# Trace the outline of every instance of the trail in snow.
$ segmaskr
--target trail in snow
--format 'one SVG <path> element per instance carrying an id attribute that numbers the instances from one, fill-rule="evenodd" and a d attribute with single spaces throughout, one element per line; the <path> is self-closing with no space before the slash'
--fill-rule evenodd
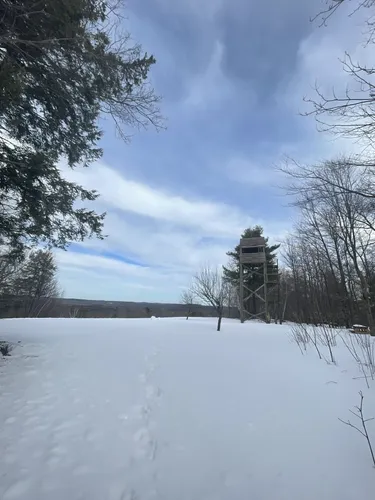
<path id="1" fill-rule="evenodd" d="M 287 328 L 273 325 L 224 323 L 222 334 L 215 333 L 215 320 L 142 320 L 25 320 L 3 321 L 1 336 L 18 344 L 11 357 L 0 362 L 0 498 L 6 500 L 104 500 L 244 500 L 291 500 L 372 499 L 375 485 L 375 472 L 371 467 L 365 443 L 336 419 L 348 417 L 348 409 L 357 404 L 357 393 L 363 386 L 347 351 L 337 351 L 339 367 L 327 365 L 311 353 L 303 357 L 288 340 Z M 374 387 L 364 394 L 367 416 L 375 416 Z"/>
<path id="2" fill-rule="evenodd" d="M 115 338 L 110 333 L 91 337 L 85 333 L 56 332 L 51 322 L 47 331 L 41 333 L 36 344 L 29 342 L 29 334 L 23 330 L 33 322 L 13 323 L 21 326 L 22 346 L 16 347 L 12 357 L 7 359 L 1 367 L 0 380 L 1 386 L 0 405 L 3 424 L 0 429 L 0 441 L 2 445 L 1 471 L 0 496 L 3 500 L 19 499 L 70 498 L 123 500 L 139 498 L 150 498 L 154 489 L 155 471 L 147 462 L 155 462 L 158 443 L 153 431 L 154 426 L 153 417 L 162 391 L 153 385 L 152 377 L 157 367 L 157 351 L 153 346 L 125 334 Z"/>

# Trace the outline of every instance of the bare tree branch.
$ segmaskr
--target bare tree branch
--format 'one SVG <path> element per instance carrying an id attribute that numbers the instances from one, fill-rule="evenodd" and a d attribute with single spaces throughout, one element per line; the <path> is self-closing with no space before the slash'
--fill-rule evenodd
<path id="1" fill-rule="evenodd" d="M 364 397 L 362 391 L 359 392 L 360 398 L 360 402 L 359 406 L 355 406 L 356 412 L 349 410 L 354 416 L 360 420 L 361 424 L 361 428 L 351 423 L 349 420 L 345 421 L 339 418 L 340 421 L 346 425 L 354 429 L 358 432 L 365 438 L 368 445 L 372 460 L 373 465 L 375 468 L 375 457 L 370 437 L 369 436 L 367 428 L 366 423 L 375 419 L 373 418 L 365 418 L 363 412 L 363 401 Z"/>

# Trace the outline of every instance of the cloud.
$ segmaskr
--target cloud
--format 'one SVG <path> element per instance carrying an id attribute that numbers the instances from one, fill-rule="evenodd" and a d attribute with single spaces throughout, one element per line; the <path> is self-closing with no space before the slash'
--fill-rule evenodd
<path id="1" fill-rule="evenodd" d="M 94 205 L 98 211 L 107 211 L 105 231 L 108 236 L 104 241 L 90 240 L 73 247 L 68 254 L 59 254 L 62 281 L 67 295 L 130 300 L 177 300 L 180 291 L 201 263 L 208 262 L 215 266 L 226 262 L 226 252 L 235 246 L 242 231 L 250 225 L 263 224 L 266 234 L 278 242 L 292 225 L 291 212 L 283 206 L 288 203 L 274 188 L 281 183 L 273 168 L 286 154 L 302 161 L 317 161 L 353 147 L 348 141 L 332 141 L 330 136 L 317 133 L 314 118 L 301 118 L 297 113 L 303 109 L 303 95 L 311 95 L 316 79 L 325 91 L 333 87 L 344 88 L 348 81 L 339 60 L 346 50 L 359 56 L 358 42 L 362 39 L 361 19 L 347 18 L 343 8 L 331 19 L 328 28 L 320 28 L 308 21 L 321 7 L 320 0 L 312 0 L 307 6 L 299 0 L 272 0 L 264 3 L 254 0 L 143 0 L 128 0 L 129 28 L 136 40 L 144 44 L 145 50 L 156 55 L 157 63 L 152 69 L 152 79 L 158 92 L 164 96 L 163 111 L 168 119 L 168 130 L 158 135 L 151 132 L 135 136 L 129 148 L 105 134 L 103 139 L 104 159 L 87 169 L 61 170 L 69 179 L 92 189 L 97 189 L 101 195 Z"/>
<path id="2" fill-rule="evenodd" d="M 314 87 L 316 83 L 322 92 L 331 95 L 334 88 L 338 92 L 345 92 L 347 87 L 352 81 L 351 77 L 343 69 L 343 61 L 346 53 L 350 53 L 355 60 L 366 55 L 366 51 L 361 45 L 363 34 L 361 26 L 356 24 L 344 12 L 340 12 L 340 22 L 336 19 L 335 23 L 327 28 L 322 27 L 318 28 L 309 36 L 301 41 L 298 49 L 296 70 L 290 83 L 289 101 L 292 106 L 296 106 L 300 109 L 303 104 L 301 96 L 315 97 Z"/>
<path id="3" fill-rule="evenodd" d="M 76 298 L 110 300 L 138 301 L 147 300 L 158 301 L 171 300 L 174 294 L 166 294 L 164 289 L 160 286 L 162 281 L 153 280 L 146 277 L 132 276 L 115 269 L 111 260 L 103 258 L 100 262 L 82 256 L 73 263 L 68 263 L 59 251 L 57 257 L 59 273 L 59 280 L 65 297 L 70 298 Z M 75 253 L 69 251 L 66 255 L 71 255 Z M 176 288 L 172 285 L 173 291 Z"/>
<path id="4" fill-rule="evenodd" d="M 370 63 L 371 51 L 364 45 L 365 37 L 363 28 L 367 9 L 360 9 L 355 16 L 351 16 L 353 6 L 344 4 L 328 22 L 327 27 L 318 27 L 308 36 L 301 41 L 298 48 L 296 68 L 286 87 L 282 88 L 277 95 L 278 105 L 293 114 L 311 112 L 313 108 L 309 100 L 319 101 L 320 99 L 316 92 L 316 86 L 325 97 L 345 96 L 347 90 L 356 92 L 356 96 L 360 96 L 358 85 L 348 72 L 344 70 L 344 62 L 348 53 L 354 62 L 360 61 L 364 64 Z M 350 154 L 363 151 L 363 145 L 349 137 L 340 137 L 327 133 L 321 133 L 314 117 L 295 117 L 303 134 L 303 140 L 296 148 L 298 157 L 307 161 L 315 161 L 341 154 Z M 326 123 L 338 123 L 341 118 L 337 117 L 320 116 L 320 119 Z"/>
<path id="5" fill-rule="evenodd" d="M 104 252 L 113 252 L 120 255 L 125 255 L 146 266 L 176 272 L 191 273 L 204 261 L 210 259 L 217 265 L 225 260 L 225 253 L 235 240 L 235 236 L 230 238 L 211 237 L 209 244 L 206 243 L 207 237 L 198 231 L 190 231 L 183 227 L 172 226 L 161 221 L 150 225 L 143 219 L 138 218 L 130 220 L 123 214 L 118 214 L 110 212 L 106 219 L 105 230 L 108 236 L 104 241 L 92 240 L 86 242 L 81 246 Z"/>
<path id="6" fill-rule="evenodd" d="M 118 274 L 134 277 L 150 277 L 150 269 L 143 267 L 122 262 L 118 260 L 108 258 L 98 255 L 92 255 L 73 252 L 57 251 L 57 257 L 59 262 L 62 266 L 74 268 L 93 269 L 99 269 Z"/>
<path id="7" fill-rule="evenodd" d="M 215 16 L 220 10 L 225 2 L 222 0 L 206 0 L 203 2 L 200 0 L 184 0 L 180 1 L 162 0 L 156 0 L 156 3 L 160 5 L 164 12 L 171 12 L 171 10 L 174 14 L 187 15 L 192 15 L 197 18 L 201 20 L 202 18 L 206 21 L 208 20 L 212 20 Z"/>
<path id="8" fill-rule="evenodd" d="M 179 291 L 190 282 L 191 277 L 203 263 L 209 262 L 214 266 L 219 266 L 227 262 L 226 252 L 236 245 L 240 235 L 247 226 L 255 223 L 247 213 L 238 207 L 218 202 L 180 196 L 127 178 L 122 174 L 99 162 L 88 169 L 62 170 L 72 181 L 79 182 L 87 188 L 100 190 L 101 195 L 96 205 L 97 210 L 106 210 L 105 232 L 109 237 L 102 240 L 88 240 L 73 247 L 69 252 L 57 252 L 60 271 L 60 279 L 68 297 L 77 294 L 82 297 L 132 300 L 133 295 L 151 300 L 177 300 Z"/>
<path id="9" fill-rule="evenodd" d="M 238 157 L 234 157 L 226 164 L 225 168 L 229 179 L 230 179 L 236 182 L 245 184 L 250 188 L 256 189 L 263 188 L 270 188 L 274 187 L 282 182 L 283 178 L 280 172 L 272 164 L 272 160 L 260 160 L 257 164 L 245 158 Z"/>
<path id="10" fill-rule="evenodd" d="M 224 48 L 222 43 L 218 40 L 216 40 L 212 54 L 208 64 L 204 71 L 194 76 L 189 83 L 188 87 L 187 94 L 182 103 L 182 106 L 189 109 L 199 108 L 205 110 L 212 107 L 217 103 L 223 105 L 226 100 L 232 97 L 235 89 L 231 81 L 225 75 L 222 69 L 223 54 Z"/>
<path id="11" fill-rule="evenodd" d="M 249 220 L 238 208 L 223 203 L 210 201 L 206 199 L 190 199 L 177 195 L 168 193 L 162 189 L 152 187 L 136 181 L 128 179 L 117 171 L 101 163 L 97 163 L 86 170 L 81 169 L 69 170 L 63 168 L 64 174 L 70 180 L 83 185 L 89 189 L 95 189 L 101 193 L 100 202 L 110 208 L 156 220 L 182 226 L 199 231 L 203 234 L 219 236 L 232 236 L 237 234 Z"/>

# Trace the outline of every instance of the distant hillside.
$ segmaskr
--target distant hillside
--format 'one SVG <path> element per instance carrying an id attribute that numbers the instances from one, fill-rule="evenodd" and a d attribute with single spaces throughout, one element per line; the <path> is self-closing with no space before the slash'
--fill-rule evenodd
<path id="1" fill-rule="evenodd" d="M 78 314 L 78 317 L 112 317 L 123 318 L 160 316 L 164 317 L 183 316 L 187 313 L 188 307 L 182 304 L 156 303 L 95 300 L 73 299 L 59 299 L 55 307 L 58 311 L 68 311 L 68 314 Z M 193 310 L 193 316 L 215 316 L 213 308 L 200 305 L 194 305 Z"/>
<path id="2" fill-rule="evenodd" d="M 182 304 L 114 301 L 77 299 L 71 298 L 58 298 L 47 303 L 41 302 L 32 309 L 38 311 L 38 317 L 65 317 L 88 318 L 142 318 L 154 316 L 163 317 L 178 317 L 185 316 L 188 311 L 188 307 Z M 8 297 L 4 298 L 0 298 L 0 317 L 6 318 L 13 317 L 24 317 L 28 315 L 24 312 L 28 310 L 26 305 L 30 299 L 26 297 Z M 194 305 L 192 308 L 192 316 L 199 317 L 206 317 L 215 316 L 215 312 L 212 307 L 200 305 Z M 238 312 L 233 309 L 232 311 L 227 311 L 227 316 L 236 317 Z"/>

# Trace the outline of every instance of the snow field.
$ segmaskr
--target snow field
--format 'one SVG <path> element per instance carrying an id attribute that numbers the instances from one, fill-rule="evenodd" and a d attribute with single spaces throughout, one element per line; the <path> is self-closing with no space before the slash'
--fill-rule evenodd
<path id="1" fill-rule="evenodd" d="M 0 475 L 0 499 L 7 500 L 87 499 L 94 500 L 292 500 L 373 499 L 375 484 L 375 470 L 365 441 L 357 432 L 341 423 L 338 418 L 356 420 L 348 411 L 359 403 L 358 391 L 363 390 L 365 416 L 375 418 L 375 382 L 368 390 L 351 355 L 341 343 L 335 349 L 337 367 L 318 359 L 313 347 L 303 356 L 290 340 L 288 325 L 268 325 L 224 320 L 222 332 L 216 333 L 216 319 L 96 320 L 60 319 L 5 320 L 1 322 L 1 338 L 16 344 L 11 357 L 0 360 Z M 375 422 L 368 422 L 368 428 L 375 446 Z"/>

